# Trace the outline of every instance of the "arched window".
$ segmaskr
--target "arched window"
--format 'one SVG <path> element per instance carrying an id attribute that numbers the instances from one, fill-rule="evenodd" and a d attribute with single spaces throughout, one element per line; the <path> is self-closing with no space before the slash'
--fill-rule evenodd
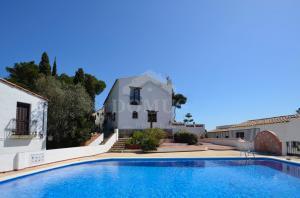
<path id="1" fill-rule="evenodd" d="M 138 119 L 138 112 L 134 111 L 133 110 L 132 117 L 134 119 Z"/>

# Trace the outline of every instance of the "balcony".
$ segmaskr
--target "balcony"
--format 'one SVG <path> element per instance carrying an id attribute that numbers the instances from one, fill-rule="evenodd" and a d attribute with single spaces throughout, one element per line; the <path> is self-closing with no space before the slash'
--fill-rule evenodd
<path id="1" fill-rule="evenodd" d="M 15 119 L 11 119 L 7 127 L 6 128 L 7 133 L 7 137 L 14 138 L 21 138 L 19 139 L 26 138 L 32 138 L 36 136 L 37 136 L 37 120 L 33 120 L 30 122 L 22 121 Z"/>

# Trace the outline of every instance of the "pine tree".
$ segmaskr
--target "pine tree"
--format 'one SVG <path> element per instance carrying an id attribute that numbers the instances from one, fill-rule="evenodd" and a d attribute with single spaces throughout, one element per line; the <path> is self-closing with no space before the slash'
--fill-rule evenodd
<path id="1" fill-rule="evenodd" d="M 56 61 L 56 57 L 55 57 L 52 69 L 52 76 L 55 76 L 56 78 L 57 74 L 57 68 Z"/>
<path id="2" fill-rule="evenodd" d="M 174 115 L 173 119 L 175 122 L 176 114 L 176 109 L 180 109 L 182 105 L 183 105 L 187 102 L 187 98 L 182 94 L 175 94 L 173 91 L 172 96 L 172 105 L 174 108 L 174 113 L 173 117 Z"/>
<path id="3" fill-rule="evenodd" d="M 51 68 L 49 60 L 49 58 L 46 52 L 45 51 L 42 55 L 41 60 L 39 64 L 39 72 L 45 74 L 43 75 L 50 76 L 51 74 Z"/>
<path id="4" fill-rule="evenodd" d="M 184 123 L 188 124 L 193 122 L 194 120 L 192 117 L 191 113 L 187 113 L 185 116 Z"/>
<path id="5" fill-rule="evenodd" d="M 80 68 L 76 71 L 75 75 L 74 80 L 73 79 L 74 84 L 78 84 L 79 83 L 83 84 L 85 79 L 85 75 L 83 70 L 84 69 Z"/>

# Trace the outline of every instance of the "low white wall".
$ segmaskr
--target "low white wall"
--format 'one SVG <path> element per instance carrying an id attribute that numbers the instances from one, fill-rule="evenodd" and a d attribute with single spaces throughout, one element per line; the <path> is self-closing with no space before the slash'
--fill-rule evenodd
<path id="1" fill-rule="evenodd" d="M 110 149 L 118 139 L 118 129 L 115 129 L 115 133 L 107 140 L 105 144 L 96 146 L 89 146 L 77 147 L 58 149 L 48 150 L 37 152 L 22 152 L 15 154 L 4 155 L 0 155 L 1 164 L 0 165 L 0 172 L 3 172 L 13 170 L 17 170 L 26 168 L 34 166 L 46 164 L 65 160 L 83 157 L 90 156 L 103 153 L 108 152 Z"/>
<path id="2" fill-rule="evenodd" d="M 103 134 L 99 134 L 101 135 L 87 146 L 98 146 L 103 142 L 104 138 L 104 134 L 102 133 Z"/>
<path id="3" fill-rule="evenodd" d="M 253 150 L 254 148 L 254 146 L 253 142 L 248 142 L 238 138 L 204 138 L 206 139 L 201 139 L 202 142 L 211 143 L 220 145 L 236 147 L 239 150 Z"/>
<path id="4" fill-rule="evenodd" d="M 0 172 L 4 172 L 13 170 L 15 166 L 16 162 L 16 153 L 11 153 L 9 154 L 1 154 L 0 157 Z"/>

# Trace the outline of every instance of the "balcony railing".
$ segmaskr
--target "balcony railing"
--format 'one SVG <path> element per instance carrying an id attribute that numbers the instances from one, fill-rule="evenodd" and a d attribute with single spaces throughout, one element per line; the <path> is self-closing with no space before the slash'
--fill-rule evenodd
<path id="1" fill-rule="evenodd" d="M 10 133 L 7 135 L 12 136 L 32 136 L 37 135 L 37 120 L 32 120 L 31 122 L 16 120 L 18 119 L 11 119 L 10 123 L 8 124 L 7 131 Z"/>
<path id="2" fill-rule="evenodd" d="M 298 156 L 300 156 L 300 142 L 298 141 L 289 141 L 291 142 L 286 142 L 287 150 L 287 155 Z"/>

